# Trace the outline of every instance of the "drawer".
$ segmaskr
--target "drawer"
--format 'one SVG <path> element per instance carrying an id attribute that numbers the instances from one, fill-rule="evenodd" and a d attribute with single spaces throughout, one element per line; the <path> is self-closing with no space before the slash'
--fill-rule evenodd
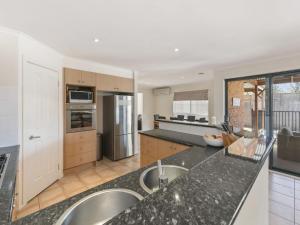
<path id="1" fill-rule="evenodd" d="M 71 133 L 67 133 L 65 136 L 65 145 L 75 144 L 85 142 L 95 142 L 96 144 L 97 139 L 96 135 L 96 131 L 94 130 L 90 131 L 80 132 Z"/>
<path id="2" fill-rule="evenodd" d="M 80 158 L 79 155 L 67 155 L 69 156 L 65 156 L 64 159 L 64 169 L 72 168 L 73 167 L 77 166 L 81 164 L 80 162 Z"/>
<path id="3" fill-rule="evenodd" d="M 96 153 L 95 151 L 91 151 L 89 152 L 84 152 L 79 154 L 73 155 L 65 155 L 64 160 L 64 169 L 66 169 L 78 166 L 82 164 L 84 164 L 90 162 L 96 161 Z"/>
<path id="4" fill-rule="evenodd" d="M 80 160 L 79 158 L 81 164 L 82 164 L 90 162 L 96 161 L 96 153 L 95 151 L 93 152 L 85 152 L 80 154 L 79 156 Z"/>
<path id="5" fill-rule="evenodd" d="M 76 144 L 72 143 L 74 144 L 65 145 L 64 152 L 65 155 L 74 155 L 86 152 L 90 152 L 91 151 L 96 152 L 97 144 L 94 140 L 93 142 L 84 142 Z"/>

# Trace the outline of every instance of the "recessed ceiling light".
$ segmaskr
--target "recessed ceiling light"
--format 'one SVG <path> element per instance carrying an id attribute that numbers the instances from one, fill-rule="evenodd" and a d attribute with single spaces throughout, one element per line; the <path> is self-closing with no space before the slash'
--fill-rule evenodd
<path id="1" fill-rule="evenodd" d="M 94 38 L 94 42 L 97 43 L 100 41 L 98 38 Z"/>
<path id="2" fill-rule="evenodd" d="M 174 52 L 179 52 L 179 50 L 180 49 L 176 48 L 175 47 Z"/>

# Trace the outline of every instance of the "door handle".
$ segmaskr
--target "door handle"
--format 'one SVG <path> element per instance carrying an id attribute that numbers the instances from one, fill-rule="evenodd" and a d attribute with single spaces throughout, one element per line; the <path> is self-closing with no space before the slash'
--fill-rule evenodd
<path id="1" fill-rule="evenodd" d="M 39 136 L 35 136 L 31 135 L 30 137 L 29 135 L 29 140 L 37 139 L 41 137 Z"/>

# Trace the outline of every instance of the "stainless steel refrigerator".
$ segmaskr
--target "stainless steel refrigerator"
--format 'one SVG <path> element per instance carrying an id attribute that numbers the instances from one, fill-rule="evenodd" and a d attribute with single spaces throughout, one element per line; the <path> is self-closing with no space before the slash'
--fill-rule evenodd
<path id="1" fill-rule="evenodd" d="M 104 96 L 103 99 L 103 152 L 105 156 L 112 160 L 117 160 L 125 158 L 134 155 L 134 97 L 126 95 L 112 95 L 110 96 Z"/>

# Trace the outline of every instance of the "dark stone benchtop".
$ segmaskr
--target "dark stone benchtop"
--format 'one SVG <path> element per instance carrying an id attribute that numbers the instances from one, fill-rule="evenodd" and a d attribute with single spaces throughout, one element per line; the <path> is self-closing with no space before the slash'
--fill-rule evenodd
<path id="1" fill-rule="evenodd" d="M 0 148 L 0 154 L 2 154 L 9 153 L 10 155 L 7 166 L 4 178 L 1 189 L 0 190 L 0 224 L 9 224 L 9 223 L 11 219 L 11 212 L 13 201 L 14 194 L 15 190 L 15 186 L 17 167 L 19 150 L 19 146 L 12 146 L 10 147 L 6 147 Z"/>
<path id="2" fill-rule="evenodd" d="M 140 186 L 139 182 L 139 178 L 142 172 L 149 167 L 145 167 L 130 173 L 106 183 L 86 191 L 68 199 L 54 205 L 13 222 L 14 225 L 34 225 L 38 224 L 45 225 L 52 225 L 61 215 L 68 208 L 73 204 L 84 197 L 95 192 L 100 191 L 105 189 L 116 188 L 126 188 L 137 192 L 146 198 L 149 194 L 144 191 Z M 162 160 L 162 164 L 177 165 L 190 169 L 197 165 L 200 162 L 205 160 L 212 155 L 218 151 L 218 149 L 212 148 L 192 147 L 180 153 Z M 127 224 L 124 221 L 123 225 Z M 150 167 L 154 165 L 150 165 Z"/>
<path id="3" fill-rule="evenodd" d="M 202 136 L 185 133 L 168 130 L 160 129 L 155 129 L 151 130 L 138 132 L 141 134 L 157 138 L 162 139 L 168 141 L 174 142 L 185 145 L 192 146 L 206 146 L 206 142 L 204 140 Z"/>
<path id="4" fill-rule="evenodd" d="M 121 213 L 106 223 L 106 225 L 124 225 L 128 224 L 135 225 L 163 225 L 167 224 L 174 225 L 232 225 L 236 217 L 259 173 L 270 151 L 271 144 L 267 145 L 260 145 L 264 140 L 258 142 L 254 142 L 249 149 L 250 154 L 245 154 L 248 150 L 248 145 L 246 146 L 243 139 L 239 139 L 237 144 L 230 148 L 220 150 L 215 148 L 207 147 L 195 146 L 175 155 L 162 160 L 163 164 L 170 164 L 183 166 L 191 170 L 187 174 L 182 176 L 171 182 L 164 188 L 152 194 L 148 194 L 139 186 L 139 176 L 147 168 L 142 168 L 104 184 L 100 185 L 61 202 L 16 221 L 12 224 L 17 225 L 39 224 L 46 225 L 52 225 L 61 215 L 70 206 L 85 196 L 104 189 L 115 188 L 127 188 L 137 192 L 145 197 L 142 201 Z M 258 145 L 260 146 L 259 151 L 260 158 L 256 151 L 252 152 Z"/>
<path id="5" fill-rule="evenodd" d="M 171 123 L 185 125 L 197 126 L 206 127 L 212 128 L 221 129 L 221 127 L 214 125 L 211 124 L 207 122 L 192 121 L 184 120 L 176 120 L 160 119 L 156 119 L 156 121 L 160 122 Z"/>

